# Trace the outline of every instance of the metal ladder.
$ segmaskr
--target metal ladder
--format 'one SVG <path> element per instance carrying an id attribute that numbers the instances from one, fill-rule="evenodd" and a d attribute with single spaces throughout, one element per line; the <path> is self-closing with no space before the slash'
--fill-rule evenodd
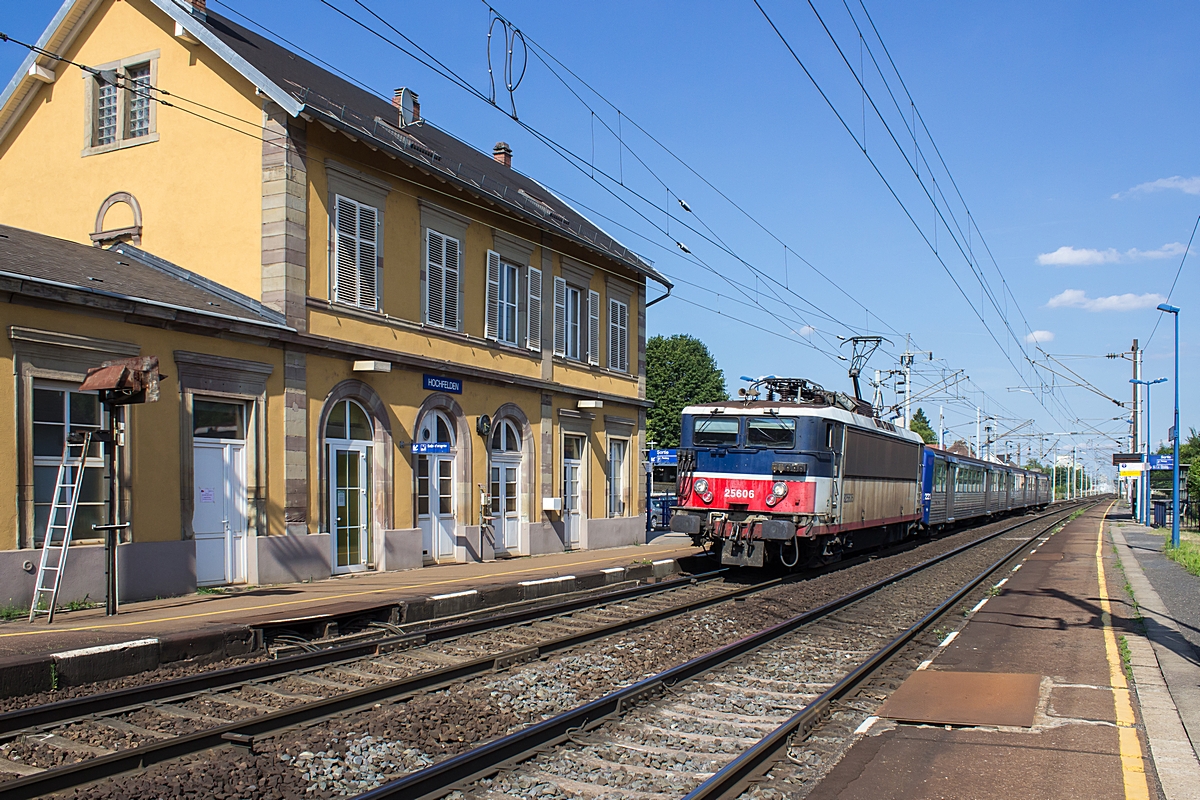
<path id="1" fill-rule="evenodd" d="M 42 553 L 28 621 L 33 622 L 39 614 L 47 615 L 48 622 L 52 622 L 63 573 L 65 569 L 86 464 L 87 454 L 93 439 L 93 432 L 73 433 L 68 435 L 57 476 L 55 489 L 42 547 Z M 48 598 L 46 606 L 42 608 L 42 601 Z"/>

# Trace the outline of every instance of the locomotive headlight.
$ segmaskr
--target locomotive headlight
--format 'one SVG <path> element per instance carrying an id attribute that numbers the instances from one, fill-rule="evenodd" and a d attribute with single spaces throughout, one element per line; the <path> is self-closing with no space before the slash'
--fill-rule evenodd
<path id="1" fill-rule="evenodd" d="M 773 496 L 777 498 L 783 498 L 788 492 L 788 486 L 786 482 L 778 481 L 773 484 L 772 491 Z"/>
<path id="2" fill-rule="evenodd" d="M 709 485 L 707 480 L 703 478 L 698 478 L 693 485 L 693 489 L 696 494 L 705 495 L 709 493 Z"/>

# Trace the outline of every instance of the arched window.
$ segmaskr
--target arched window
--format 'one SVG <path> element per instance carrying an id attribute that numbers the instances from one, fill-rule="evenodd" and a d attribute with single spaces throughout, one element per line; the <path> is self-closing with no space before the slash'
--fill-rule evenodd
<path id="1" fill-rule="evenodd" d="M 509 420 L 505 419 L 497 422 L 493 431 L 491 446 L 492 451 L 496 453 L 519 453 L 521 449 L 521 442 L 520 435 L 515 425 Z"/>
<path id="2" fill-rule="evenodd" d="M 337 402 L 335 406 L 331 409 L 327 418 L 325 436 L 327 440 L 369 441 L 373 441 L 373 428 L 369 417 L 363 408 L 353 400 L 343 400 Z"/>
<path id="3" fill-rule="evenodd" d="M 446 444 L 453 448 L 455 444 L 454 427 L 446 415 L 441 412 L 435 410 L 426 415 L 417 436 L 417 442 L 429 444 Z"/>

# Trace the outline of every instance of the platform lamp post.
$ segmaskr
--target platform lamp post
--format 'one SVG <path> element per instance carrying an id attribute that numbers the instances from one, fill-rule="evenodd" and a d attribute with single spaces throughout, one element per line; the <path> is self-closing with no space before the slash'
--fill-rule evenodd
<path id="1" fill-rule="evenodd" d="M 1163 377 L 1152 381 L 1131 378 L 1130 383 L 1146 386 L 1146 424 L 1145 428 L 1146 450 L 1146 462 L 1140 483 L 1142 496 L 1141 511 L 1142 523 L 1149 528 L 1151 522 L 1150 511 L 1150 488 L 1149 459 L 1152 439 L 1151 430 L 1151 386 L 1164 382 L 1168 379 Z"/>
<path id="2" fill-rule="evenodd" d="M 1180 308 L 1163 302 L 1156 307 L 1162 312 L 1172 314 L 1174 318 L 1175 349 L 1174 366 L 1175 375 L 1174 384 L 1175 395 L 1174 410 L 1174 423 L 1171 431 L 1173 443 L 1172 496 L 1172 546 L 1177 549 L 1180 545 L 1179 524 L 1179 370 L 1179 316 Z"/>

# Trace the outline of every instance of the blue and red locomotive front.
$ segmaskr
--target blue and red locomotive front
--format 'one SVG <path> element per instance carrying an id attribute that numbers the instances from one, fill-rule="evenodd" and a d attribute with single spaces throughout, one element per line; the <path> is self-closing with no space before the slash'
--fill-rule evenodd
<path id="1" fill-rule="evenodd" d="M 786 567 L 835 560 L 847 552 L 875 547 L 911 536 L 921 519 L 921 437 L 875 418 L 867 404 L 843 394 L 828 391 L 804 379 L 769 379 L 756 383 L 744 400 L 693 406 L 684 409 L 678 463 L 678 504 L 671 519 L 671 530 L 690 534 L 695 542 L 720 549 L 722 564 L 757 566 L 776 562 Z"/>

